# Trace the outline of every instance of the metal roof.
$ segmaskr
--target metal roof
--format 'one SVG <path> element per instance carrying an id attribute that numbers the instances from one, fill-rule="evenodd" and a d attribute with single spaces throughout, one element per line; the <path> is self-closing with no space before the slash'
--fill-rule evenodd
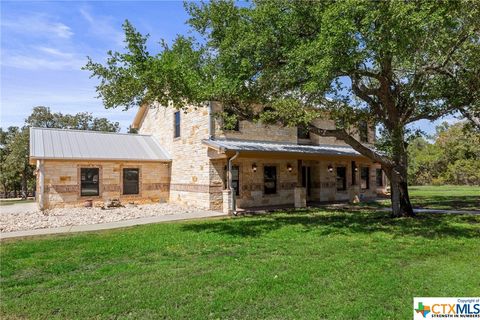
<path id="1" fill-rule="evenodd" d="M 170 161 L 169 155 L 155 139 L 154 137 L 147 135 L 114 133 L 80 130 L 50 129 L 52 128 L 30 128 L 30 159 L 37 159 L 91 160 L 114 160 L 137 161 Z"/>
<path id="2" fill-rule="evenodd" d="M 328 145 L 324 144 L 318 145 L 302 145 L 287 143 L 278 143 L 259 141 L 231 140 L 208 140 L 203 140 L 203 143 L 222 152 L 230 151 L 262 152 L 291 153 L 302 154 L 352 156 L 360 156 L 360 153 L 348 146 Z"/>

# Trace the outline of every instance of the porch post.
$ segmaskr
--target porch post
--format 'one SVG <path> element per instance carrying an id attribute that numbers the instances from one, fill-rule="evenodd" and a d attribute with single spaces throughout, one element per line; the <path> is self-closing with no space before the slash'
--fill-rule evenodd
<path id="1" fill-rule="evenodd" d="M 39 209 L 43 211 L 44 209 L 44 194 L 45 190 L 44 185 L 44 160 L 37 160 L 37 169 L 39 186 L 38 199 L 38 201 Z"/>

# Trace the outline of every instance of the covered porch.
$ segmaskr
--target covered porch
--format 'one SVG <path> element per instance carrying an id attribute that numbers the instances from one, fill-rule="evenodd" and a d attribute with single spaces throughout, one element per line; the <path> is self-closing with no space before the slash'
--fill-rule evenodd
<path id="1" fill-rule="evenodd" d="M 347 201 L 355 202 L 375 198 L 378 193 L 385 193 L 386 180 L 379 165 L 362 156 L 350 147 L 341 145 L 297 145 L 249 141 L 215 140 L 209 140 L 205 142 L 210 147 L 209 154 L 214 167 L 218 170 L 223 182 L 223 209 L 227 213 L 261 207 L 294 207 L 299 208 L 306 207 L 307 203 L 317 203 Z"/>

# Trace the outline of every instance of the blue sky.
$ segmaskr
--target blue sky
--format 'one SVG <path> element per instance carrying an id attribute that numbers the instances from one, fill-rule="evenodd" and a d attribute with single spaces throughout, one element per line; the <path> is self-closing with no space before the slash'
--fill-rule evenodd
<path id="1" fill-rule="evenodd" d="M 136 110 L 104 109 L 101 100 L 96 98 L 95 86 L 99 80 L 89 78 L 89 73 L 80 69 L 86 62 L 86 56 L 90 56 L 96 61 L 105 61 L 107 50 L 121 50 L 123 46 L 122 22 L 128 18 L 141 33 L 150 33 L 149 49 L 153 51 L 158 48 L 157 42 L 161 39 L 171 42 L 177 34 L 186 34 L 189 28 L 184 24 L 188 17 L 181 1 L 94 1 L 90 2 L 72 1 L 45 2 L 41 1 L 1 1 L 1 127 L 13 125 L 21 126 L 33 107 L 38 105 L 49 106 L 54 111 L 60 111 L 64 113 L 91 112 L 96 116 L 106 117 L 111 120 L 120 122 L 123 132 L 129 126 Z M 417 125 L 429 133 L 434 131 L 435 124 L 423 121 Z M 446 121 L 453 122 L 454 118 L 450 117 Z"/>

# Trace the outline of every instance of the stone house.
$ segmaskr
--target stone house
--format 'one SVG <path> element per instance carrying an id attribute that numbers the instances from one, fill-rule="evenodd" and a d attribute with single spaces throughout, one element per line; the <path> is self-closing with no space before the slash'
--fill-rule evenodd
<path id="1" fill-rule="evenodd" d="M 84 157 L 76 159 L 71 153 L 69 158 L 49 158 L 35 152 L 40 140 L 33 137 L 31 141 L 31 160 L 37 162 L 39 186 L 43 185 L 44 191 L 39 190 L 39 201 L 46 208 L 54 206 L 79 205 L 85 200 L 100 202 L 113 197 L 136 202 L 167 201 L 230 213 L 235 210 L 268 206 L 289 206 L 303 207 L 309 202 L 351 201 L 377 197 L 379 193 L 385 193 L 386 179 L 379 165 L 362 156 L 342 141 L 332 137 L 321 137 L 292 128 L 278 125 L 266 125 L 249 121 L 240 121 L 234 130 L 224 130 L 221 118 L 214 115 L 222 111 L 222 105 L 213 101 L 206 107 L 190 108 L 186 111 L 154 104 L 140 107 L 131 126 L 138 129 L 138 135 L 96 133 L 88 132 L 82 134 L 116 138 L 118 145 L 116 154 L 112 153 L 113 147 L 102 150 L 109 139 L 97 140 L 90 148 L 93 153 L 84 152 Z M 82 194 L 82 180 L 87 167 L 99 167 L 97 183 L 100 191 L 93 196 Z M 137 177 L 134 183 L 141 192 L 134 195 L 124 195 L 124 170 L 140 168 L 132 174 Z M 363 125 L 357 138 L 366 143 L 373 143 L 375 138 L 374 130 Z M 139 143 L 148 150 L 134 150 L 123 146 L 127 144 Z M 334 121 L 318 119 L 322 127 L 334 128 Z M 56 132 L 62 137 L 71 133 L 71 130 L 42 130 Z M 93 155 L 100 148 L 102 157 Z M 34 133 L 43 129 L 32 129 Z"/>

